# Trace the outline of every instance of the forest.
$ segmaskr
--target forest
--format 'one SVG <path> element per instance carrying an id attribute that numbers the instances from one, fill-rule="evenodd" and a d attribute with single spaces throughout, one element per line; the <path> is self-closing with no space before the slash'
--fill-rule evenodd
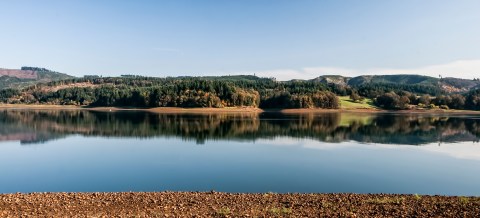
<path id="1" fill-rule="evenodd" d="M 396 92 L 392 91 L 388 92 L 378 95 L 375 99 L 375 104 L 381 108 L 398 110 L 407 109 L 417 108 L 430 109 L 442 109 L 446 110 L 451 109 L 476 110 L 480 110 L 480 89 L 477 89 L 464 94 L 440 94 L 433 96 L 426 94 L 418 96 L 417 94 L 404 91 L 398 91 Z"/>
<path id="2" fill-rule="evenodd" d="M 254 107 L 277 108 L 339 108 L 339 103 L 338 99 L 328 86 L 316 83 L 280 83 L 268 78 L 260 78 L 252 76 L 232 77 L 213 77 L 205 78 L 189 77 L 167 78 L 157 78 L 134 76 L 110 77 L 105 78 L 89 76 L 89 77 L 57 81 L 28 87 L 22 90 L 6 89 L 0 91 L 0 101 L 7 103 L 69 105 L 135 107 L 213 107 L 217 108 L 228 107 Z M 57 90 L 51 87 L 65 87 Z M 89 84 L 80 87 L 76 84 Z"/>
<path id="3" fill-rule="evenodd" d="M 468 92 L 448 92 L 433 83 L 424 84 L 420 83 L 410 84 L 384 83 L 361 83 L 354 85 L 345 85 L 319 82 L 315 80 L 305 80 L 277 81 L 273 78 L 262 78 L 250 75 L 210 77 L 170 77 L 162 78 L 131 75 L 124 75 L 120 77 L 104 77 L 91 75 L 80 78 L 73 78 L 36 84 L 22 89 L 0 89 L 0 102 L 14 104 L 41 104 L 91 106 L 140 107 L 211 107 L 215 108 L 232 107 L 287 108 L 318 108 L 335 109 L 341 107 L 338 96 L 350 96 L 351 101 L 361 101 L 366 98 L 370 98 L 377 107 L 394 110 L 417 108 L 436 109 L 459 109 L 480 110 L 480 89 L 473 89 Z"/>

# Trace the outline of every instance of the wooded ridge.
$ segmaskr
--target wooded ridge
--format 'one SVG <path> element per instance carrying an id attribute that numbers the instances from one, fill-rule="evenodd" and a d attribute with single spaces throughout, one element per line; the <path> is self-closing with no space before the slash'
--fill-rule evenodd
<path id="1" fill-rule="evenodd" d="M 322 108 L 333 109 L 341 107 L 341 102 L 337 96 L 350 96 L 350 102 L 363 102 L 365 98 L 370 99 L 378 107 L 388 109 L 432 108 L 451 109 L 461 109 L 480 110 L 480 81 L 476 78 L 471 80 L 454 78 L 436 78 L 418 75 L 382 75 L 353 77 L 333 76 L 323 76 L 310 80 L 277 81 L 273 78 L 263 78 L 251 75 L 220 76 L 202 77 L 147 77 L 135 75 L 123 75 L 119 77 L 104 77 L 93 75 L 78 78 L 42 68 L 24 67 L 20 70 L 0 70 L 0 102 L 14 104 L 41 104 L 95 106 L 161 107 L 249 107 L 272 108 Z M 27 73 L 31 77 L 37 74 L 37 79 L 26 77 Z"/>

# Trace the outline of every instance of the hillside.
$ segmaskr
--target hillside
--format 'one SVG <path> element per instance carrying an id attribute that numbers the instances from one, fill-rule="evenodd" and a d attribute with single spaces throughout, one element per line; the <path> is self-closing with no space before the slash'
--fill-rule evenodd
<path id="1" fill-rule="evenodd" d="M 433 87 L 438 88 L 447 93 L 465 93 L 474 89 L 480 88 L 480 81 L 476 80 L 472 80 L 456 78 L 452 78 L 450 77 L 441 79 L 427 76 L 417 75 L 405 75 L 367 75 L 354 77 L 332 76 L 321 76 L 311 80 L 314 81 L 326 84 L 334 84 L 344 86 L 357 87 L 367 85 L 378 84 L 376 85 L 385 84 L 392 84 L 406 86 L 418 86 Z"/>
<path id="2" fill-rule="evenodd" d="M 28 67 L 23 67 L 20 69 L 4 69 L 0 68 L 0 89 L 13 88 L 22 88 L 39 83 L 44 83 L 54 81 L 70 79 L 75 78 L 69 75 L 49 70 L 44 68 Z"/>
<path id="3" fill-rule="evenodd" d="M 445 87 L 452 87 L 456 89 L 455 91 L 466 92 L 471 90 L 480 88 L 480 81 L 476 80 L 477 81 L 462 79 L 449 77 L 447 78 L 443 78 L 441 81 L 444 86 L 445 84 Z"/>
<path id="4" fill-rule="evenodd" d="M 323 75 L 325 76 L 321 76 L 314 79 L 312 80 L 314 81 L 327 84 L 335 84 L 344 86 L 348 85 L 348 81 L 352 78 L 348 77 L 345 77 L 340 75 Z"/>
<path id="5" fill-rule="evenodd" d="M 0 76 L 14 77 L 20 79 L 37 79 L 38 76 L 36 71 L 28 70 L 9 69 L 0 69 Z"/>
<path id="6" fill-rule="evenodd" d="M 7 89 L 0 91 L 0 101 L 6 103 L 42 104 L 65 105 L 139 107 L 211 107 L 216 108 L 231 107 L 294 108 L 338 108 L 338 97 L 325 86 L 318 83 L 304 82 L 277 82 L 270 78 L 263 78 L 248 76 L 195 77 L 169 77 L 165 78 L 133 76 L 111 77 L 88 77 L 57 81 L 30 86 L 20 90 Z"/>
<path id="7" fill-rule="evenodd" d="M 277 81 L 273 78 L 263 78 L 251 75 L 216 76 L 151 77 L 135 75 L 123 75 L 119 77 L 86 76 L 82 78 L 78 78 L 41 68 L 24 67 L 20 70 L 3 70 L 0 79 L 0 102 L 7 103 L 98 106 L 135 107 L 196 107 L 213 108 L 236 107 L 267 108 L 275 109 L 286 108 L 365 108 L 370 109 L 373 105 L 386 109 L 407 109 L 411 108 L 430 109 L 440 108 L 451 109 L 463 109 L 480 110 L 480 81 L 455 78 L 439 78 L 417 75 L 378 75 L 360 76 L 351 78 L 338 75 L 323 76 L 310 80 Z M 349 96 L 352 100 L 342 99 L 337 96 Z M 364 104 L 363 100 L 369 100 L 368 105 Z"/>
<path id="8" fill-rule="evenodd" d="M 416 84 L 431 85 L 432 85 L 438 82 L 438 79 L 432 77 L 417 75 L 375 75 L 373 76 L 361 76 L 355 77 L 349 80 L 348 83 L 350 85 L 360 85 L 364 83 L 392 83 L 412 85 Z"/>

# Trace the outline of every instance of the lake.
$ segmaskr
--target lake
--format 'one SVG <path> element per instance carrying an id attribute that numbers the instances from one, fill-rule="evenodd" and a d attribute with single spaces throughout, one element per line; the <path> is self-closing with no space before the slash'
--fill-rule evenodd
<path id="1" fill-rule="evenodd" d="M 289 114 L 269 113 L 163 114 L 143 112 L 98 112 L 82 110 L 10 110 L 0 110 L 0 193 L 29 192 L 108 192 L 131 191 L 210 191 L 233 192 L 322 193 L 341 192 L 364 193 L 406 193 L 480 196 L 480 115 L 464 115 L 333 113 Z"/>

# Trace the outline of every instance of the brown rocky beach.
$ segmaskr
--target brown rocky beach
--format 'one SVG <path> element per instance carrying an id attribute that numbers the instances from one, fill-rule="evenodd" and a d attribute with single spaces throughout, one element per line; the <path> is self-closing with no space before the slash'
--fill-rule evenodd
<path id="1" fill-rule="evenodd" d="M 274 193 L 252 194 L 235 194 L 215 192 L 131 192 L 127 193 L 56 193 L 6 194 L 0 195 L 0 217 L 480 217 L 480 197 L 459 197 L 411 195 L 377 194 L 278 194 Z"/>

